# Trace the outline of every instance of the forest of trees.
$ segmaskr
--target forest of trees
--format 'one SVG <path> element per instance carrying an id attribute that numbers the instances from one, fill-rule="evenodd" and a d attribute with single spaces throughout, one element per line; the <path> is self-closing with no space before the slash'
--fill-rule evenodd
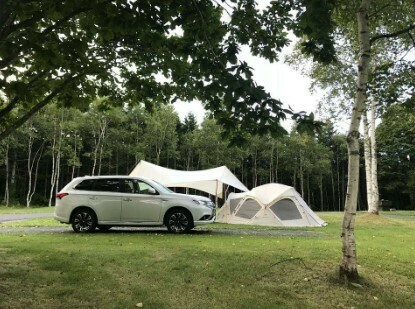
<path id="1" fill-rule="evenodd" d="M 189 114 L 182 123 L 171 105 L 163 106 L 150 114 L 142 108 L 105 108 L 105 100 L 99 100 L 92 103 L 89 110 L 83 112 L 74 108 L 59 108 L 55 105 L 48 106 L 0 144 L 0 196 L 2 204 L 43 205 L 54 205 L 54 194 L 74 177 L 88 175 L 128 174 L 141 159 L 170 168 L 186 170 L 198 170 L 227 165 L 245 185 L 251 188 L 265 183 L 276 182 L 294 186 L 314 210 L 343 211 L 347 180 L 347 149 L 345 136 L 336 132 L 331 124 L 326 124 L 320 134 L 314 136 L 292 132 L 277 138 L 266 136 L 247 136 L 248 143 L 240 145 L 231 145 L 214 119 L 206 119 L 198 126 L 194 115 Z M 395 112 L 389 111 L 379 129 L 379 139 L 381 198 L 392 200 L 394 207 L 404 209 L 413 206 L 413 193 L 409 185 L 415 181 L 415 170 L 413 162 L 415 148 L 409 143 L 396 142 L 408 146 L 399 156 L 395 153 L 398 148 L 390 143 L 391 136 L 399 136 L 400 131 L 412 128 L 413 114 L 410 118 L 402 109 L 394 108 Z M 364 176 L 361 180 L 358 209 L 367 209 L 365 198 L 365 181 Z M 361 169 L 365 168 L 362 157 Z M 407 123 L 401 120 L 407 118 Z"/>

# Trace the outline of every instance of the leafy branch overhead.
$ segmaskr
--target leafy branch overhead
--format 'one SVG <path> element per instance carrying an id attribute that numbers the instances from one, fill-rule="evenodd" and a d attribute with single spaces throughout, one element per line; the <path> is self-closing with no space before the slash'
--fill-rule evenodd
<path id="1" fill-rule="evenodd" d="M 182 2 L 173 0 L 137 1 L 116 0 L 66 1 L 45 0 L 41 1 L 1 1 L 0 9 L 0 141 L 22 124 L 43 106 L 54 100 L 65 106 L 84 108 L 97 96 L 109 96 L 117 103 L 144 103 L 150 110 L 154 105 L 175 100 L 201 100 L 230 134 L 243 130 L 255 133 L 281 130 L 279 121 L 294 113 L 282 109 L 281 102 L 273 98 L 253 80 L 252 68 L 237 59 L 242 45 L 248 45 L 254 54 L 275 62 L 281 49 L 289 43 L 288 31 L 293 29 L 298 36 L 306 36 L 309 42 L 305 51 L 314 55 L 316 59 L 326 62 L 335 58 L 330 36 L 330 17 L 331 1 L 274 1 L 262 11 L 253 0 L 229 1 L 196 1 Z M 327 31 L 321 31 L 320 24 L 328 25 Z M 293 9 L 298 11 L 297 17 L 292 15 Z"/>

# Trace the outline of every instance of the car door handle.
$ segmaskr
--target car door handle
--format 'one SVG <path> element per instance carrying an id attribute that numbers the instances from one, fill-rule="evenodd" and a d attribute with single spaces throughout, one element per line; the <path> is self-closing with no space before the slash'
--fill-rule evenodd
<path id="1" fill-rule="evenodd" d="M 98 198 L 96 197 L 91 197 L 88 199 L 92 200 L 96 200 Z"/>
<path id="2" fill-rule="evenodd" d="M 164 202 L 168 201 L 168 199 L 162 199 L 163 203 Z"/>
<path id="3" fill-rule="evenodd" d="M 132 201 L 132 199 L 130 198 L 124 198 L 123 201 Z"/>

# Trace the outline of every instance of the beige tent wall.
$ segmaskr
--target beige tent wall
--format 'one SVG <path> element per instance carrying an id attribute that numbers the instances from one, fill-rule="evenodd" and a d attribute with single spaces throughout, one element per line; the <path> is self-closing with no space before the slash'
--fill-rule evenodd
<path id="1" fill-rule="evenodd" d="M 269 184 L 257 187 L 250 191 L 236 194 L 231 194 L 222 208 L 218 211 L 216 221 L 225 223 L 273 226 L 322 226 L 326 223 L 318 217 L 308 206 L 295 189 L 291 187 L 279 184 Z M 253 209 L 240 210 L 250 205 Z M 281 210 L 280 217 L 275 213 Z"/>

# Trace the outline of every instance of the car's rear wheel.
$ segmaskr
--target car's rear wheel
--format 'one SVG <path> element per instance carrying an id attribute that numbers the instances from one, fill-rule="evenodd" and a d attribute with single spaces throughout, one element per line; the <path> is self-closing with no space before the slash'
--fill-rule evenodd
<path id="1" fill-rule="evenodd" d="M 187 232 L 193 228 L 194 227 L 193 222 L 193 220 L 191 214 L 187 210 L 181 209 L 174 209 L 170 211 L 169 211 L 166 217 L 166 225 L 169 231 L 173 233 L 183 233 Z"/>
<path id="2" fill-rule="evenodd" d="M 97 226 L 97 221 L 95 213 L 91 210 L 84 208 L 85 209 L 80 209 L 75 212 L 72 219 L 72 227 L 75 232 L 80 233 L 86 233 L 93 232 Z"/>
<path id="3" fill-rule="evenodd" d="M 98 229 L 103 232 L 105 232 L 109 230 L 109 228 L 110 230 L 112 226 L 104 225 L 98 225 Z"/>

